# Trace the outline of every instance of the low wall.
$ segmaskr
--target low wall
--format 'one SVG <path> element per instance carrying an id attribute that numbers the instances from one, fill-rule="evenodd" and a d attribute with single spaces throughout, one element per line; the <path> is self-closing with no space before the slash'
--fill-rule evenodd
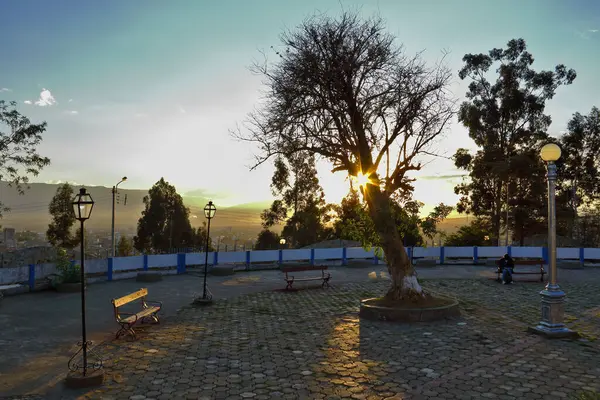
<path id="1" fill-rule="evenodd" d="M 380 261 L 374 249 L 369 250 L 359 247 L 342 248 L 302 249 L 224 252 L 208 252 L 208 261 L 210 266 L 221 264 L 233 264 L 235 270 L 248 270 L 270 268 L 277 268 L 284 263 L 308 263 L 312 265 L 324 262 L 339 262 L 344 265 L 353 260 L 368 260 L 376 265 Z M 91 281 L 125 279 L 134 277 L 138 271 L 151 270 L 159 270 L 166 274 L 182 274 L 189 268 L 204 266 L 207 254 L 203 253 L 180 253 L 174 254 L 148 255 L 86 260 L 85 269 L 87 277 Z M 507 254 L 515 258 L 538 258 L 547 261 L 548 257 L 547 248 L 539 247 L 424 247 L 406 248 L 408 256 L 418 264 L 486 264 Z M 56 272 L 54 264 L 34 264 L 13 268 L 0 268 L 0 285 L 25 284 L 34 289 L 36 281 L 42 280 Z M 587 261 L 600 259 L 600 248 L 557 248 L 557 259 L 571 265 L 578 263 L 582 268 Z"/>

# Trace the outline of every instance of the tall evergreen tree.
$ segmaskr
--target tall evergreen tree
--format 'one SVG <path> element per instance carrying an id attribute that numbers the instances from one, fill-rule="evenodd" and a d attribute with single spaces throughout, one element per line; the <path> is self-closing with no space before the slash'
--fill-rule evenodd
<path id="1" fill-rule="evenodd" d="M 600 109 L 593 107 L 587 116 L 576 112 L 568 124 L 567 132 L 561 137 L 559 142 L 562 152 L 559 162 L 559 177 L 558 188 L 568 199 L 573 209 L 583 206 L 588 206 L 600 198 Z"/>
<path id="2" fill-rule="evenodd" d="M 79 231 L 73 232 L 73 226 L 76 220 L 73 210 L 72 202 L 74 197 L 74 191 L 72 186 L 68 183 L 64 183 L 57 188 L 56 192 L 49 205 L 49 212 L 52 218 L 47 230 L 46 235 L 48 241 L 52 246 L 67 249 L 72 249 L 80 243 L 80 236 Z"/>
<path id="3" fill-rule="evenodd" d="M 459 149 L 454 156 L 456 166 L 469 172 L 469 181 L 455 187 L 455 193 L 462 195 L 457 210 L 488 218 L 498 243 L 503 219 L 509 206 L 520 207 L 515 216 L 528 217 L 516 223 L 522 227 L 527 226 L 531 223 L 529 219 L 531 209 L 539 209 L 540 201 L 528 196 L 532 193 L 539 193 L 535 180 L 544 175 L 544 167 L 539 155 L 539 148 L 548 140 L 547 129 L 551 122 L 550 117 L 544 113 L 546 101 L 552 99 L 558 86 L 571 84 L 576 76 L 575 71 L 558 64 L 553 71 L 536 71 L 531 67 L 534 61 L 533 56 L 528 52 L 523 38 L 510 40 L 505 49 L 492 49 L 486 54 L 468 54 L 463 57 L 464 65 L 459 72 L 459 78 L 470 80 L 467 100 L 460 106 L 459 121 L 469 130 L 469 136 L 480 149 L 472 156 L 466 149 Z M 493 66 L 497 75 L 496 82 L 489 82 L 488 77 Z M 528 205 L 530 200 L 535 200 L 533 205 Z"/>
<path id="4" fill-rule="evenodd" d="M 146 208 L 142 212 L 142 217 L 138 220 L 137 234 L 134 238 L 134 246 L 139 252 L 164 253 L 176 248 L 187 247 L 193 244 L 193 231 L 189 219 L 189 210 L 184 206 L 182 198 L 173 186 L 162 178 L 149 190 L 147 197 L 142 198 Z"/>
<path id="5" fill-rule="evenodd" d="M 318 180 L 314 155 L 307 152 L 296 152 L 275 159 L 275 169 L 271 185 L 273 195 L 277 198 L 268 209 L 263 211 L 261 217 L 265 230 L 276 224 L 285 222 L 282 233 L 283 237 L 290 241 L 289 245 L 295 247 L 303 247 L 324 239 L 327 231 L 324 226 L 325 210 L 324 194 Z M 266 241 L 267 236 L 263 235 Z"/>

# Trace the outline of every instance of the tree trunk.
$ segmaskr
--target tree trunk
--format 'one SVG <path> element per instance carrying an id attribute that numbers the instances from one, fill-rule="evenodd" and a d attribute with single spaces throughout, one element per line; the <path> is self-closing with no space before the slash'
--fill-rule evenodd
<path id="1" fill-rule="evenodd" d="M 418 301 L 428 297 L 428 294 L 423 290 L 418 281 L 416 272 L 406 252 L 396 226 L 392 213 L 389 196 L 380 190 L 378 186 L 368 184 L 363 190 L 369 210 L 369 214 L 374 224 L 375 229 L 379 236 L 392 282 L 391 286 L 385 297 L 389 300 L 396 301 Z"/>
<path id="2" fill-rule="evenodd" d="M 495 196 L 496 196 L 492 219 L 492 230 L 497 236 L 496 246 L 500 246 L 502 233 L 501 228 L 502 228 L 501 224 L 502 202 L 502 182 L 498 182 L 496 186 L 497 192 L 496 190 Z"/>

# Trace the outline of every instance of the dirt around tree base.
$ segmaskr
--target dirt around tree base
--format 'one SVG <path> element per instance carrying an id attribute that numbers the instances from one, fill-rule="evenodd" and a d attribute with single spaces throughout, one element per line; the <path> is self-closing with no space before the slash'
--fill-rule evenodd
<path id="1" fill-rule="evenodd" d="M 451 304 L 454 300 L 447 298 L 441 298 L 430 296 L 398 300 L 393 300 L 386 297 L 371 299 L 369 303 L 370 304 L 383 307 L 398 308 L 432 308 L 445 306 Z"/>
<path id="2" fill-rule="evenodd" d="M 362 300 L 359 313 L 362 318 L 373 320 L 379 320 L 405 322 L 422 322 L 449 319 L 460 316 L 458 301 L 449 298 L 428 296 L 417 300 L 415 299 L 395 301 L 384 298 L 375 298 Z"/>

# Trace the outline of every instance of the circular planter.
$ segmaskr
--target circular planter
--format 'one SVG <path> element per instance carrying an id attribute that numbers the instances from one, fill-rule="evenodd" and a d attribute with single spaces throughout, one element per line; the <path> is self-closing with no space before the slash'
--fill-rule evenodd
<path id="1" fill-rule="evenodd" d="M 59 292 L 63 293 L 67 293 L 80 292 L 81 290 L 81 283 L 60 283 L 56 285 L 56 290 Z"/>
<path id="2" fill-rule="evenodd" d="M 402 322 L 425 322 L 441 320 L 460 316 L 459 304 L 456 300 L 440 297 L 436 298 L 445 300 L 447 304 L 431 307 L 418 308 L 409 306 L 405 307 L 401 306 L 395 307 L 382 306 L 375 303 L 380 299 L 374 298 L 361 300 L 360 311 L 359 313 L 360 317 L 371 320 L 378 320 Z"/>
<path id="3" fill-rule="evenodd" d="M 221 265 L 223 266 L 215 266 L 210 270 L 210 274 L 216 276 L 223 276 L 234 275 L 235 273 L 233 267 L 234 266 Z"/>
<path id="4" fill-rule="evenodd" d="M 155 282 L 160 281 L 163 279 L 162 274 L 158 271 L 146 271 L 142 272 L 138 272 L 137 274 L 136 281 L 141 282 Z"/>

